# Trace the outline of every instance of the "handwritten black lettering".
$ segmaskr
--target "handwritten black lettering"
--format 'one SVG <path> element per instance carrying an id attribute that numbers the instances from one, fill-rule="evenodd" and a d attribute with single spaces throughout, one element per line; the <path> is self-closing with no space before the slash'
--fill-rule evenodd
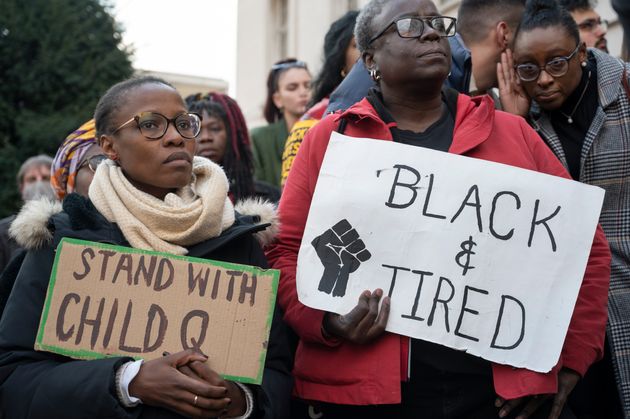
<path id="1" fill-rule="evenodd" d="M 456 213 L 451 220 L 451 224 L 457 219 L 462 212 L 466 206 L 474 207 L 476 211 L 476 214 L 478 229 L 480 233 L 483 232 L 481 213 L 481 206 L 479 195 L 479 190 L 477 185 L 473 185 L 469 190 L 460 207 Z M 474 201 L 470 202 L 470 198 L 474 195 Z"/>
<path id="2" fill-rule="evenodd" d="M 81 258 L 84 268 L 84 272 L 80 274 L 76 272 L 73 273 L 73 277 L 77 280 L 81 280 L 85 278 L 89 273 L 91 269 L 90 265 L 86 257 L 89 256 L 91 261 L 95 256 L 95 251 L 91 248 L 87 247 L 82 250 L 81 254 Z"/>
<path id="3" fill-rule="evenodd" d="M 415 186 L 421 181 L 420 173 L 415 169 L 409 166 L 397 164 L 393 166 L 397 171 L 390 192 L 389 198 L 385 205 L 391 208 L 401 209 L 406 208 L 412 205 L 417 197 L 419 187 Z M 400 187 L 411 190 L 412 196 L 406 203 L 394 203 L 394 199 L 396 195 L 397 189 Z M 400 175 L 403 170 L 415 175 L 415 181 L 411 183 L 407 183 L 399 182 Z"/>
<path id="4" fill-rule="evenodd" d="M 535 206 L 533 215 L 528 243 L 528 247 L 531 247 L 532 242 L 536 227 L 538 225 L 542 224 L 546 229 L 550 239 L 551 243 L 552 251 L 555 252 L 557 248 L 554 236 L 548 224 L 548 220 L 549 221 L 559 213 L 561 206 L 558 206 L 552 214 L 544 218 L 537 220 L 538 213 L 540 201 L 538 198 L 535 202 Z"/>
<path id="5" fill-rule="evenodd" d="M 250 279 L 247 273 L 243 273 L 242 278 L 240 290 L 239 299 L 238 300 L 241 304 L 245 302 L 246 295 L 249 294 L 250 298 L 249 299 L 249 305 L 252 306 L 255 304 L 255 299 L 257 284 L 257 278 L 255 274 L 251 274 L 251 284 L 249 280 Z"/>
<path id="6" fill-rule="evenodd" d="M 412 270 L 412 273 L 420 275 L 419 283 L 414 301 L 413 307 L 410 315 L 401 315 L 401 317 L 418 321 L 424 321 L 424 318 L 417 316 L 417 312 L 419 304 L 419 300 L 421 295 L 421 292 L 425 276 L 431 276 L 434 274 L 431 272 L 416 270 Z"/>
<path id="7" fill-rule="evenodd" d="M 434 298 L 432 307 L 427 323 L 428 326 L 432 326 L 434 320 L 434 316 L 435 312 L 438 302 L 443 304 L 444 308 L 445 324 L 447 333 L 451 331 L 450 330 L 448 316 L 448 304 L 453 298 L 455 293 L 455 289 L 452 283 L 449 279 L 444 277 L 440 277 L 437 288 Z M 445 299 L 440 297 L 442 288 L 442 284 L 448 284 L 450 291 L 450 295 Z"/>
<path id="8" fill-rule="evenodd" d="M 524 337 L 525 331 L 525 326 L 526 314 L 524 305 L 517 299 L 511 296 L 507 295 L 502 295 L 501 300 L 501 304 L 496 324 L 494 335 L 491 343 L 491 347 L 497 349 L 510 350 L 515 348 L 519 346 L 522 341 Z M 504 313 L 505 303 L 508 299 L 514 302 L 519 306 L 521 313 L 521 328 L 519 337 L 516 342 L 510 345 L 496 345 L 497 338 L 499 334 Z"/>
<path id="9" fill-rule="evenodd" d="M 517 194 L 509 191 L 504 191 L 497 193 L 493 199 L 489 222 L 489 229 L 491 234 L 496 238 L 502 240 L 508 240 L 512 237 L 514 232 L 514 228 L 510 229 L 506 234 L 502 235 L 496 232 L 494 225 L 494 219 L 498 201 L 500 197 L 506 195 L 510 196 L 514 198 L 516 202 L 516 209 L 519 210 L 521 206 L 521 201 Z"/>
<path id="10" fill-rule="evenodd" d="M 464 288 L 464 294 L 460 313 L 457 324 L 455 329 L 454 334 L 463 338 L 478 342 L 479 340 L 478 338 L 465 334 L 460 331 L 463 322 L 464 314 L 467 312 L 478 316 L 479 312 L 467 307 L 468 297 L 469 291 L 471 291 L 486 295 L 490 293 L 487 291 L 482 289 L 476 288 L 466 285 Z"/>
<path id="11" fill-rule="evenodd" d="M 200 310 L 192 310 L 183 317 L 180 334 L 182 346 L 183 349 L 192 349 L 202 353 L 201 348 L 205 340 L 209 321 L 209 315 L 207 312 Z M 188 339 L 189 325 L 190 321 L 196 317 L 201 319 L 201 324 L 199 330 L 198 338 L 192 337 L 190 339 L 190 344 Z"/>
<path id="12" fill-rule="evenodd" d="M 73 336 L 75 327 L 73 324 L 67 331 L 64 330 L 65 318 L 66 312 L 71 301 L 73 300 L 77 305 L 80 301 L 80 296 L 75 293 L 70 293 L 65 295 L 60 305 L 57 318 L 56 327 L 56 336 L 60 341 L 65 342 L 69 340 Z"/>

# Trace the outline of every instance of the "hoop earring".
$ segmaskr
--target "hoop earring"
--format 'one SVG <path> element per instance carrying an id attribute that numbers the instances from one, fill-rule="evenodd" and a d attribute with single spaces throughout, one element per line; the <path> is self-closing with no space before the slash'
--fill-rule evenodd
<path id="1" fill-rule="evenodd" d="M 378 82 L 381 78 L 380 72 L 379 71 L 375 69 L 371 69 L 369 72 L 370 75 L 372 79 L 376 82 Z"/>

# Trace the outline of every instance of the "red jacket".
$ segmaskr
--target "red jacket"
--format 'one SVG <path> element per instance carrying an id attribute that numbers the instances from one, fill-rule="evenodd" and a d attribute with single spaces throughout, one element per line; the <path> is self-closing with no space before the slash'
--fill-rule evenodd
<path id="1" fill-rule="evenodd" d="M 285 319 L 301 338 L 296 354 L 294 369 L 296 395 L 304 399 L 354 405 L 401 403 L 400 382 L 406 379 L 409 338 L 387 332 L 375 342 L 360 346 L 328 340 L 321 333 L 323 311 L 306 307 L 298 301 L 295 280 L 297 257 L 311 201 L 331 132 L 337 129 L 341 116 L 348 120 L 344 135 L 392 140 L 390 129 L 392 124 L 386 125 L 365 98 L 340 115 L 329 115 L 308 132 L 296 158 L 284 189 L 279 208 L 281 228 L 277 243 L 270 248 L 267 255 L 272 266 L 282 272 L 278 293 L 279 303 L 285 311 Z M 495 389 L 498 395 L 508 399 L 534 394 L 553 393 L 557 392 L 557 372 L 562 365 L 583 375 L 591 364 L 601 357 L 607 316 L 607 295 L 610 271 L 610 252 L 602 230 L 598 225 L 584 277 L 558 365 L 545 374 L 498 364 L 492 364 Z M 568 174 L 550 150 L 522 118 L 495 110 L 492 100 L 487 96 L 475 98 L 459 95 L 452 143 L 448 152 L 511 165 L 567 178 Z"/>

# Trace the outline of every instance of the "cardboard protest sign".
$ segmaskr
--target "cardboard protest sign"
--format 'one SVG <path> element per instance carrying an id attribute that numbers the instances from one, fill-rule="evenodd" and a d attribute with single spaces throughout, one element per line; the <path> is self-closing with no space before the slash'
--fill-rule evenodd
<path id="1" fill-rule="evenodd" d="M 174 255 L 65 238 L 58 247 L 34 349 L 53 352 L 79 359 L 95 359 L 110 356 L 128 356 L 148 360 L 161 357 L 165 351 L 174 353 L 187 349 L 198 350 L 209 356 L 209 366 L 229 380 L 259 384 L 262 377 L 279 276 L 279 271 L 262 269 L 249 266 Z"/>
<path id="2" fill-rule="evenodd" d="M 491 361 L 546 373 L 557 363 L 584 273 L 604 196 L 602 189 L 569 180 L 501 164 L 385 141 L 352 138 L 334 132 L 321 168 L 298 258 L 297 287 L 300 301 L 310 307 L 345 314 L 355 306 L 362 291 L 380 288 L 392 298 L 387 330 L 463 350 Z"/>

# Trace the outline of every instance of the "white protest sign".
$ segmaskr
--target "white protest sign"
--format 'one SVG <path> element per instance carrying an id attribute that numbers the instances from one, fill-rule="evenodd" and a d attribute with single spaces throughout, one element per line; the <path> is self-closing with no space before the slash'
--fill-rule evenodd
<path id="1" fill-rule="evenodd" d="M 557 363 L 584 273 L 604 196 L 602 189 L 569 180 L 501 164 L 385 141 L 351 138 L 333 132 L 320 172 L 298 258 L 297 288 L 300 301 L 309 307 L 345 314 L 355 306 L 361 291 L 381 288 L 392 298 L 387 330 L 463 350 L 491 361 L 546 373 Z"/>

